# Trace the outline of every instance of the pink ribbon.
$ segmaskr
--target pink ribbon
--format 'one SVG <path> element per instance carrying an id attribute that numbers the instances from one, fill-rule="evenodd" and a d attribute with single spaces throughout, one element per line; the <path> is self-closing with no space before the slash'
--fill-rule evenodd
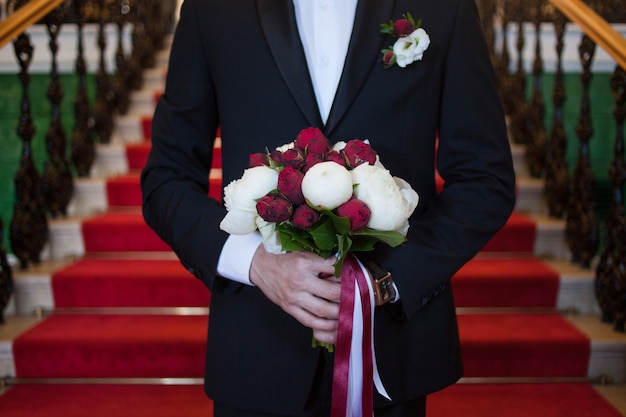
<path id="1" fill-rule="evenodd" d="M 331 411 L 331 417 L 347 417 L 349 397 L 350 356 L 352 346 L 353 320 L 356 290 L 358 286 L 361 303 L 361 311 L 363 319 L 362 368 L 363 375 L 361 395 L 361 416 L 373 417 L 373 358 L 372 335 L 372 310 L 367 279 L 355 257 L 349 254 L 345 260 L 341 276 L 341 292 L 338 331 L 334 363 Z"/>

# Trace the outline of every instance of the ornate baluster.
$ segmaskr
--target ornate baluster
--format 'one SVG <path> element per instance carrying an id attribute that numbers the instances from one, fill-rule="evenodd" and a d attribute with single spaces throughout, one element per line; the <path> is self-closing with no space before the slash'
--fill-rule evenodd
<path id="1" fill-rule="evenodd" d="M 97 42 L 99 49 L 99 66 L 96 75 L 96 99 L 94 111 L 95 123 L 95 129 L 101 143 L 110 143 L 113 129 L 113 116 L 112 112 L 113 108 L 112 103 L 114 99 L 111 81 L 107 72 L 105 54 L 107 44 L 105 33 L 105 24 L 109 18 L 106 0 L 98 0 L 98 33 Z"/>
<path id="2" fill-rule="evenodd" d="M 516 71 L 511 80 L 511 98 L 515 103 L 515 110 L 512 116 L 511 128 L 514 142 L 520 144 L 526 144 L 529 136 L 529 131 L 526 118 L 528 105 L 526 97 L 526 72 L 524 68 L 524 64 L 523 51 L 525 42 L 524 27 L 524 15 L 523 6 L 521 0 L 515 0 L 513 3 L 513 10 L 516 18 L 518 30 L 516 43 L 517 57 Z"/>
<path id="3" fill-rule="evenodd" d="M 87 67 L 84 55 L 84 44 L 83 27 L 86 20 L 86 9 L 88 0 L 73 0 L 73 6 L 76 14 L 77 34 L 77 56 L 75 64 L 77 76 L 77 92 L 74 103 L 74 108 L 75 122 L 72 134 L 72 161 L 79 177 L 88 177 L 95 158 L 94 122 L 92 116 L 87 90 Z"/>
<path id="4" fill-rule="evenodd" d="M 67 214 L 67 207 L 73 195 L 73 179 L 66 155 L 66 135 L 61 120 L 60 106 L 63 96 L 62 87 L 60 81 L 57 67 L 58 37 L 64 15 L 63 5 L 46 15 L 44 20 L 50 37 L 49 46 L 51 53 L 51 60 L 50 83 L 47 94 L 48 98 L 51 103 L 51 121 L 45 136 L 47 156 L 42 177 L 43 197 L 46 208 L 52 217 Z"/>
<path id="5" fill-rule="evenodd" d="M 150 22 L 148 2 L 143 1 L 136 5 L 137 15 L 137 20 L 141 22 L 138 26 L 137 36 L 138 34 L 138 44 L 142 46 L 139 51 L 139 65 L 142 70 L 150 67 L 152 43 L 150 36 L 151 30 L 147 22 Z"/>
<path id="6" fill-rule="evenodd" d="M 22 139 L 23 146 L 20 164 L 15 176 L 16 199 L 10 227 L 10 240 L 12 251 L 19 260 L 21 269 L 27 268 L 29 262 L 40 263 L 40 254 L 48 238 L 48 225 L 41 190 L 41 178 L 35 166 L 32 153 L 31 143 L 35 130 L 31 115 L 31 109 L 28 88 L 30 81 L 30 75 L 28 69 L 32 60 L 33 47 L 28 34 L 24 33 L 16 38 L 13 43 L 16 56 L 20 67 L 19 78 L 22 85 L 21 111 L 17 131 L 18 136 Z M 17 0 L 15 10 L 27 2 Z"/>
<path id="7" fill-rule="evenodd" d="M 509 72 L 510 58 L 510 54 L 508 44 L 508 30 L 510 22 L 511 8 L 512 2 L 506 1 L 501 3 L 500 8 L 500 16 L 502 36 L 502 41 L 499 55 L 496 64 L 496 74 L 498 82 L 499 91 L 505 114 L 509 116 L 515 113 L 516 103 L 513 96 L 511 76 Z"/>
<path id="8" fill-rule="evenodd" d="M 617 67 L 611 79 L 611 86 L 616 103 L 614 114 L 617 130 L 614 151 L 614 155 L 609 172 L 613 192 L 603 231 L 604 248 L 601 253 L 596 272 L 595 282 L 596 296 L 602 312 L 602 321 L 609 323 L 615 321 L 615 329 L 619 331 L 625 331 L 626 313 L 626 215 L 624 201 L 624 185 L 626 181 L 626 165 L 624 149 L 624 122 L 626 118 L 626 72 L 621 67 Z"/>
<path id="9" fill-rule="evenodd" d="M 113 82 L 113 87 L 115 99 L 115 106 L 117 111 L 121 114 L 127 114 L 130 101 L 130 87 L 127 83 L 129 68 L 128 59 L 124 50 L 123 39 L 123 32 L 126 21 L 126 17 L 130 12 L 130 5 L 129 0 L 122 0 L 119 5 L 117 13 L 113 14 L 117 27 L 117 47 L 115 56 L 116 64 L 116 73 Z"/>
<path id="10" fill-rule="evenodd" d="M 161 42 L 159 39 L 159 34 L 161 30 L 161 20 L 159 14 L 159 5 L 160 1 L 156 0 L 144 0 L 145 7 L 144 11 L 145 15 L 145 22 L 151 22 L 145 25 L 145 35 L 146 47 L 143 54 L 142 65 L 144 69 L 153 68 L 155 64 L 155 51 L 158 49 Z"/>
<path id="11" fill-rule="evenodd" d="M 4 311 L 8 304 L 13 291 L 14 284 L 13 281 L 12 270 L 7 259 L 7 254 L 4 245 L 4 224 L 1 217 L 0 219 L 0 324 L 4 322 Z"/>
<path id="12" fill-rule="evenodd" d="M 543 19 L 542 8 L 543 0 L 534 0 L 532 11 L 532 18 L 535 29 L 535 55 L 532 72 L 533 78 L 532 98 L 527 110 L 526 122 L 528 131 L 525 142 L 526 146 L 526 158 L 531 176 L 538 178 L 542 176 L 545 169 L 546 143 L 546 136 L 544 126 L 545 104 L 544 104 L 542 84 L 543 66 L 543 62 L 541 54 L 541 26 Z"/>
<path id="13" fill-rule="evenodd" d="M 133 28 L 131 36 L 132 51 L 130 56 L 126 84 L 132 89 L 137 90 L 141 88 L 143 83 L 142 64 L 143 49 L 145 48 L 145 39 L 142 10 L 145 8 L 142 1 L 134 3 L 131 9 L 131 20 L 133 24 Z"/>
<path id="14" fill-rule="evenodd" d="M 564 81 L 563 64 L 564 32 L 565 34 L 566 17 L 560 12 L 554 9 L 554 25 L 557 42 L 556 44 L 557 64 L 555 75 L 555 80 L 552 97 L 554 109 L 552 129 L 547 149 L 547 161 L 544 192 L 550 217 L 562 218 L 565 214 L 569 195 L 569 175 L 566 156 L 567 139 L 564 126 L 563 106 L 566 98 Z"/>
<path id="15" fill-rule="evenodd" d="M 593 127 L 590 112 L 589 88 L 592 77 L 591 66 L 595 51 L 597 45 L 586 35 L 584 35 L 579 49 L 579 54 L 583 69 L 581 76 L 582 88 L 581 110 L 576 130 L 580 145 L 578 159 L 573 178 L 570 200 L 566 223 L 566 235 L 572 254 L 572 261 L 581 264 L 584 268 L 589 268 L 592 259 L 596 254 L 598 247 L 598 223 L 594 205 L 594 177 L 591 166 L 590 155 L 590 140 L 593 134 Z"/>

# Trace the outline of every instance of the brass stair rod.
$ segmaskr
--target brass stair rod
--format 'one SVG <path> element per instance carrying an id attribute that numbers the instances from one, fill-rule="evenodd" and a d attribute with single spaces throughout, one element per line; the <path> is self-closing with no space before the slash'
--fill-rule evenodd
<path id="1" fill-rule="evenodd" d="M 65 0 L 31 0 L 30 2 L 17 10 L 5 19 L 0 21 L 0 49 L 22 33 L 30 26 L 36 23 L 63 2 Z"/>
<path id="2" fill-rule="evenodd" d="M 573 22 L 581 27 L 584 32 L 598 45 L 604 49 L 621 67 L 626 69 L 626 39 L 598 14 L 580 0 L 550 0 L 551 3 Z"/>

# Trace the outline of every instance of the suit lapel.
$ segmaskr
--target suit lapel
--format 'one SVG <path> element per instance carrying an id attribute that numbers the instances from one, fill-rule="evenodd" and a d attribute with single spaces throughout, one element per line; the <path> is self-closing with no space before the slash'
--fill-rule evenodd
<path id="1" fill-rule="evenodd" d="M 277 66 L 295 100 L 311 126 L 322 127 L 323 123 L 320 115 L 307 65 L 306 59 L 298 32 L 292 0 L 257 0 L 257 8 L 261 24 L 265 37 Z"/>
<path id="2" fill-rule="evenodd" d="M 326 134 L 330 134 L 340 121 L 358 94 L 375 63 L 382 65 L 380 52 L 384 47 L 383 42 L 386 38 L 380 34 L 380 24 L 388 22 L 392 17 L 395 4 L 395 0 L 359 0 L 356 12 L 353 31 L 342 75 L 334 101 L 326 125 Z"/>

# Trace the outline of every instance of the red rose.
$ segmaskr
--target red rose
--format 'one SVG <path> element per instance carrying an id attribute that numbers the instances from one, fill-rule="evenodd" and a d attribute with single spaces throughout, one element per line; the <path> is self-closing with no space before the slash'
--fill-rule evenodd
<path id="1" fill-rule="evenodd" d="M 355 198 L 353 198 L 337 208 L 336 211 L 337 215 L 341 217 L 347 217 L 350 222 L 350 230 L 353 231 L 359 230 L 367 226 L 371 215 L 371 212 L 368 206 L 362 201 Z"/>
<path id="2" fill-rule="evenodd" d="M 394 63 L 394 54 L 393 50 L 389 50 L 385 52 L 383 56 L 383 64 L 388 67 L 393 65 Z"/>
<path id="3" fill-rule="evenodd" d="M 254 153 L 249 156 L 249 168 L 257 167 L 258 166 L 269 165 L 267 153 Z"/>
<path id="4" fill-rule="evenodd" d="M 339 152 L 334 150 L 327 154 L 326 160 L 338 163 L 340 165 L 345 167 L 346 163 L 345 157 Z"/>
<path id="5" fill-rule="evenodd" d="M 258 200 L 256 205 L 256 209 L 262 219 L 268 222 L 283 222 L 289 220 L 293 210 L 292 203 L 279 195 L 272 193 L 270 193 Z"/>
<path id="6" fill-rule="evenodd" d="M 285 167 L 279 174 L 278 179 L 277 190 L 294 204 L 303 204 L 305 201 L 301 188 L 302 180 L 304 177 L 304 173 L 292 167 Z"/>
<path id="7" fill-rule="evenodd" d="M 271 160 L 278 165 L 281 165 L 282 163 L 282 152 L 276 149 L 272 151 L 271 150 L 269 157 L 270 161 Z"/>
<path id="8" fill-rule="evenodd" d="M 312 153 L 307 153 L 305 160 L 305 163 L 303 168 L 303 172 L 306 172 L 310 168 L 316 164 L 324 161 L 324 159 L 323 155 Z"/>
<path id="9" fill-rule="evenodd" d="M 291 220 L 294 226 L 300 229 L 305 229 L 309 228 L 315 224 L 319 219 L 319 212 L 305 204 L 303 204 L 298 206 L 294 212 L 293 216 Z"/>
<path id="10" fill-rule="evenodd" d="M 281 160 L 283 166 L 288 167 L 292 167 L 298 169 L 304 166 L 305 159 L 304 154 L 304 150 L 301 148 L 294 147 L 283 152 Z"/>
<path id="11" fill-rule="evenodd" d="M 357 139 L 348 141 L 345 147 L 342 151 L 347 161 L 347 165 L 352 168 L 354 168 L 363 163 L 367 163 L 371 165 L 375 164 L 377 154 L 371 146 L 363 141 Z"/>
<path id="12" fill-rule="evenodd" d="M 405 19 L 400 19 L 395 22 L 393 27 L 394 35 L 397 37 L 401 37 L 406 36 L 412 33 L 415 29 L 413 24 L 409 20 Z"/>
<path id="13" fill-rule="evenodd" d="M 312 127 L 310 127 L 300 131 L 295 140 L 295 146 L 306 150 L 306 152 L 321 155 L 328 153 L 331 147 L 330 142 L 320 129 Z"/>

